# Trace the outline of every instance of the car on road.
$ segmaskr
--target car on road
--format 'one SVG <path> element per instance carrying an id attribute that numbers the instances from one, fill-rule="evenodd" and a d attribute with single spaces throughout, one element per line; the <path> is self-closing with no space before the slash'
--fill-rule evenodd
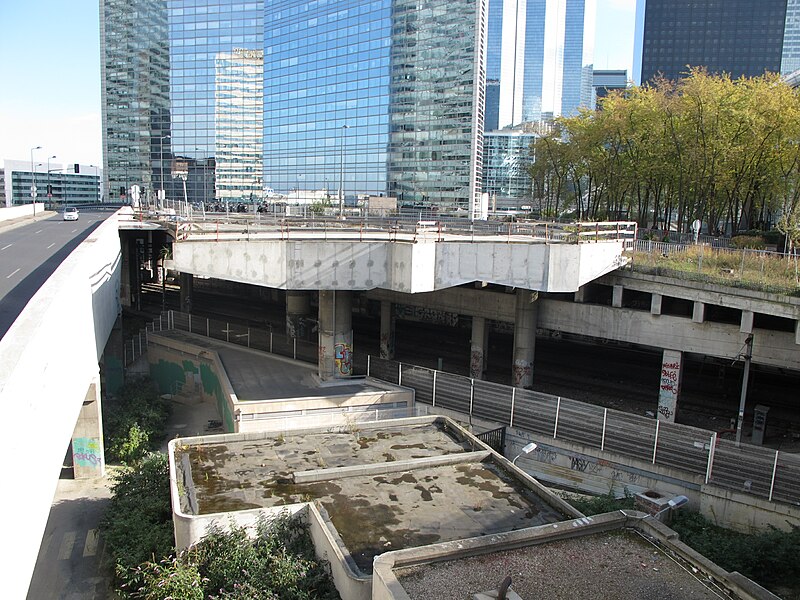
<path id="1" fill-rule="evenodd" d="M 79 210 L 75 207 L 65 207 L 63 214 L 63 221 L 77 221 L 79 218 Z"/>

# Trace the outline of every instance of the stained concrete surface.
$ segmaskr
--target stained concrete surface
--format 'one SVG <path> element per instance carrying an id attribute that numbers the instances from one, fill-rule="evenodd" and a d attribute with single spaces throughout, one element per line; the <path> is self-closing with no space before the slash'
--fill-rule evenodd
<path id="1" fill-rule="evenodd" d="M 325 510 L 359 568 L 370 573 L 373 557 L 386 551 L 507 531 L 563 520 L 563 516 L 509 474 L 490 461 L 413 468 L 398 472 L 346 477 L 332 476 L 327 480 L 297 485 L 292 478 L 293 472 L 356 465 L 394 462 L 471 450 L 434 425 L 408 427 L 400 426 L 311 435 L 289 434 L 258 440 L 190 445 L 179 449 L 176 463 L 181 464 L 180 456 L 188 453 L 200 512 L 204 514 L 314 501 Z"/>

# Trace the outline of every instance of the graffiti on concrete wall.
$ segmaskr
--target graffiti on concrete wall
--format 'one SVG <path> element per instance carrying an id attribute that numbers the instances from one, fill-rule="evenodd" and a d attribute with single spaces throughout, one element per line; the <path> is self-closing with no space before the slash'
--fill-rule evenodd
<path id="1" fill-rule="evenodd" d="M 335 353 L 334 355 L 336 367 L 340 375 L 350 375 L 352 370 L 352 351 L 349 344 L 341 343 L 337 343 L 335 346 Z"/>
<path id="2" fill-rule="evenodd" d="M 437 324 L 446 325 L 454 327 L 458 326 L 459 318 L 459 314 L 430 308 L 399 304 L 395 304 L 395 316 L 400 319 Z"/>
<path id="3" fill-rule="evenodd" d="M 528 362 L 519 360 L 515 362 L 513 369 L 513 385 L 516 387 L 525 387 L 531 385 L 532 381 L 532 365 Z"/>
<path id="4" fill-rule="evenodd" d="M 72 440 L 73 454 L 73 464 L 82 467 L 100 467 L 102 464 L 102 453 L 98 438 L 76 438 Z"/>
<path id="5" fill-rule="evenodd" d="M 484 355 L 482 350 L 473 348 L 471 351 L 470 364 L 470 377 L 475 378 L 481 378 L 482 376 L 484 360 Z"/>
<path id="6" fill-rule="evenodd" d="M 662 364 L 659 393 L 658 410 L 657 419 L 673 423 L 675 420 L 675 413 L 679 393 L 681 378 L 681 367 L 682 353 L 677 351 L 664 350 Z"/>

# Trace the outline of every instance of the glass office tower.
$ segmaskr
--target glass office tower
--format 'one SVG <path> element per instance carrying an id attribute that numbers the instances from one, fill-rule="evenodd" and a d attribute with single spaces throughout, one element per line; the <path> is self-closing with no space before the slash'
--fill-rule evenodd
<path id="1" fill-rule="evenodd" d="M 341 197 L 349 204 L 362 195 L 395 194 L 401 203 L 467 207 L 480 193 L 480 154 L 484 104 L 486 0 L 419 0 L 331 1 L 267 0 L 234 3 L 230 0 L 103 0 L 104 130 L 107 140 L 123 139 L 118 148 L 107 145 L 106 159 L 113 186 L 143 185 L 150 191 L 164 189 L 168 198 L 257 204 L 268 190 L 287 196 L 294 190 L 326 190 L 333 201 Z M 137 85 L 119 89 L 116 65 L 125 65 Z M 136 149 L 130 138 L 139 140 L 141 158 L 135 163 L 128 157 Z M 145 86 L 136 78 L 153 72 Z M 129 171 L 121 178 L 123 163 Z"/>
<path id="2" fill-rule="evenodd" d="M 488 36 L 487 77 L 490 82 L 496 82 L 500 93 L 492 96 L 487 86 L 487 130 L 498 129 L 560 115 L 572 115 L 581 107 L 590 107 L 592 99 L 592 74 L 596 0 L 490 0 Z"/>
<path id="3" fill-rule="evenodd" d="M 712 73 L 728 72 L 733 78 L 761 76 L 765 71 L 789 73 L 800 58 L 800 44 L 797 0 L 689 0 L 638 0 L 634 78 L 637 83 L 651 81 L 660 73 L 669 79 L 677 79 L 685 73 L 688 65 L 705 67 Z"/>
<path id="4" fill-rule="evenodd" d="M 166 0 L 104 0 L 100 6 L 103 143 L 103 159 L 106 188 L 109 198 L 125 197 L 131 185 L 136 184 L 151 193 L 161 187 L 162 157 L 169 160 L 170 104 L 170 58 Z"/>

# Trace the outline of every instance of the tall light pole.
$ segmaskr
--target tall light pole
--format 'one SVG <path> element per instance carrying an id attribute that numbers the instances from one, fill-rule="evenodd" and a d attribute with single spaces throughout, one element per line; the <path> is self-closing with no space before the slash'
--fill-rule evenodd
<path id="1" fill-rule="evenodd" d="M 344 139 L 346 130 L 350 126 L 345 124 L 341 126 L 340 141 L 340 175 L 339 198 L 339 217 L 340 219 L 344 218 L 344 145 Z"/>
<path id="2" fill-rule="evenodd" d="M 100 186 L 99 167 L 95 165 L 89 165 L 89 167 L 91 167 L 95 169 L 95 175 L 97 179 L 96 196 L 96 200 L 99 204 L 101 200 L 100 195 Z"/>
<path id="3" fill-rule="evenodd" d="M 164 179 L 163 156 L 163 148 L 164 140 L 172 137 L 168 134 L 160 137 L 160 168 L 161 174 L 160 178 L 161 190 L 161 194 L 160 194 L 162 202 L 165 202 L 166 197 L 164 187 Z"/>
<path id="4" fill-rule="evenodd" d="M 54 154 L 53 156 L 49 156 L 47 160 L 47 196 L 48 198 L 52 198 L 51 188 L 50 183 L 51 182 L 50 177 L 50 160 L 57 157 Z"/>
<path id="5" fill-rule="evenodd" d="M 34 162 L 33 151 L 42 149 L 41 145 L 31 148 L 30 154 L 31 156 L 31 166 L 32 180 L 31 193 L 33 208 L 33 214 L 35 217 L 36 205 L 36 176 Z"/>

